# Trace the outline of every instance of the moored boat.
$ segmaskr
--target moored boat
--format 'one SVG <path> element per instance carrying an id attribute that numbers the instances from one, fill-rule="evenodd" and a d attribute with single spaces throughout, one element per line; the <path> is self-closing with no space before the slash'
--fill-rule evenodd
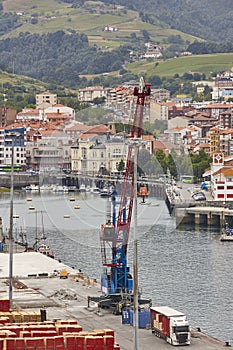
<path id="1" fill-rule="evenodd" d="M 44 255 L 48 256 L 49 257 L 54 258 L 54 254 L 52 253 L 50 248 L 49 246 L 45 244 L 41 244 L 38 248 L 38 251 Z"/>
<path id="2" fill-rule="evenodd" d="M 224 242 L 223 241 L 233 242 L 233 236 L 232 235 L 222 234 L 220 238 L 220 241 Z"/>
<path id="3" fill-rule="evenodd" d="M 81 184 L 79 190 L 81 192 L 86 192 L 86 189 L 85 184 Z"/>

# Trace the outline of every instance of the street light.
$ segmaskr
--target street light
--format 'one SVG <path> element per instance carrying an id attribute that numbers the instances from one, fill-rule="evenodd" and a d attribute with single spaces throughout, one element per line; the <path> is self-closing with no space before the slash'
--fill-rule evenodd
<path id="1" fill-rule="evenodd" d="M 11 141 L 12 146 L 11 159 L 11 177 L 10 198 L 10 216 L 9 237 L 9 295 L 10 307 L 12 310 L 13 304 L 13 297 L 12 299 L 13 291 L 13 205 L 14 185 L 14 152 L 15 138 L 19 136 L 21 134 L 14 132 L 9 132 L 8 134 L 7 132 L 7 137 L 10 137 L 12 142 Z"/>

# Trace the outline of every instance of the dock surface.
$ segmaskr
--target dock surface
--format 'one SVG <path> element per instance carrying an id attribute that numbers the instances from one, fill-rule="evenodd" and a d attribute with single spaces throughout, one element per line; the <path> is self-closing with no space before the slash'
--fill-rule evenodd
<path id="1" fill-rule="evenodd" d="M 87 296 L 100 296 L 100 289 L 96 281 L 87 280 L 80 272 L 69 267 L 60 262 L 38 253 L 31 252 L 14 254 L 14 275 L 19 283 L 14 286 L 13 293 L 13 301 L 15 306 L 25 311 L 38 311 L 38 309 L 46 309 L 47 320 L 64 319 L 76 319 L 85 331 L 92 331 L 95 329 L 103 329 L 110 328 L 114 330 L 116 340 L 120 345 L 121 350 L 134 350 L 134 326 L 121 324 L 121 316 L 113 315 L 110 311 L 104 310 L 98 311 L 97 305 L 93 303 L 90 308 L 87 308 Z M 226 348 L 226 344 L 196 330 L 192 329 L 192 335 L 190 349 L 197 350 L 218 350 Z M 171 349 L 171 345 L 167 343 L 162 339 L 156 338 L 149 329 L 139 329 L 138 333 L 139 341 L 139 348 L 143 350 L 160 349 Z M 8 287 L 6 283 L 8 278 L 8 254 L 1 253 L 0 256 L 0 298 L 8 298 Z M 69 277 L 61 280 L 57 272 L 66 267 Z"/>

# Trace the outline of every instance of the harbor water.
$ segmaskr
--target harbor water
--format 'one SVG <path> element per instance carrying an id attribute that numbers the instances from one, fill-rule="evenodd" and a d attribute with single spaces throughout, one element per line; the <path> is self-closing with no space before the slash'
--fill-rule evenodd
<path id="1" fill-rule="evenodd" d="M 218 339 L 233 345 L 233 300 L 232 296 L 233 284 L 233 243 L 219 241 L 220 234 L 219 230 L 188 227 L 176 229 L 174 218 L 170 216 L 164 202 L 154 198 L 150 198 L 147 205 L 141 205 L 138 198 L 137 233 L 138 237 L 139 283 L 144 298 L 152 297 L 153 305 L 167 305 L 183 312 L 187 315 L 193 327 L 198 327 L 204 332 Z M 43 229 L 47 240 L 56 258 L 69 265 L 82 270 L 86 276 L 99 280 L 102 271 L 100 250 L 99 231 L 100 227 L 106 220 L 107 199 L 94 195 L 82 193 L 75 194 L 29 193 L 14 194 L 14 234 L 19 239 L 19 232 L 25 232 L 31 246 L 35 241 L 35 237 L 40 235 Z M 9 229 L 9 213 L 10 199 L 9 194 L 1 194 L 0 205 L 0 215 L 3 221 L 3 229 L 6 234 Z M 133 222 L 129 240 L 128 260 L 131 267 L 133 258 Z"/>

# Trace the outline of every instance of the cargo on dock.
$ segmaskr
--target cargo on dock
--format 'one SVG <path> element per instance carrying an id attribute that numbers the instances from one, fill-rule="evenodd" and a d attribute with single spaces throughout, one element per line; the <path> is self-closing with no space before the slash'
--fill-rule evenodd
<path id="1" fill-rule="evenodd" d="M 90 280 L 84 277 L 82 273 L 54 259 L 51 259 L 37 252 L 14 254 L 15 265 L 14 266 L 14 275 L 18 275 L 18 280 L 22 282 L 26 288 L 21 288 L 17 289 L 17 284 L 14 288 L 13 293 L 13 302 L 15 311 L 19 310 L 24 313 L 24 317 L 28 317 L 29 313 L 33 313 L 38 316 L 38 310 L 43 311 L 42 314 L 46 313 L 47 321 L 43 322 L 48 325 L 56 323 L 56 332 L 64 331 L 63 325 L 69 322 L 67 320 L 76 320 L 77 324 L 85 330 L 81 333 L 83 337 L 93 337 L 93 332 L 98 334 L 98 338 L 103 336 L 104 330 L 112 333 L 107 335 L 108 340 L 114 334 L 114 344 L 111 339 L 108 341 L 116 346 L 108 349 L 134 350 L 134 327 L 129 324 L 122 324 L 120 316 L 115 316 L 107 310 L 102 310 L 98 313 L 98 306 L 94 304 L 89 308 L 87 308 L 87 296 L 90 294 L 98 296 L 100 292 L 98 283 L 94 280 Z M 219 350 L 227 348 L 225 344 L 193 328 L 191 334 L 191 345 L 193 350 Z M 169 345 L 161 339 L 154 337 L 149 329 L 139 328 L 139 344 L 141 349 L 146 350 L 157 348 L 161 350 L 168 349 Z M 5 283 L 8 278 L 8 254 L 1 253 L 0 288 L 1 291 L 0 298 L 8 298 L 8 291 Z M 68 279 L 60 279 L 59 274 L 55 272 L 65 268 L 69 273 Z M 50 342 L 56 343 L 53 337 L 45 338 L 47 346 Z M 71 346 L 72 340 L 67 338 L 65 341 Z M 64 338 L 64 332 L 63 335 L 56 335 L 60 340 Z M 69 338 L 72 338 L 72 333 L 69 332 Z M 20 316 L 18 312 L 15 316 Z M 30 342 L 27 342 L 28 347 Z"/>

